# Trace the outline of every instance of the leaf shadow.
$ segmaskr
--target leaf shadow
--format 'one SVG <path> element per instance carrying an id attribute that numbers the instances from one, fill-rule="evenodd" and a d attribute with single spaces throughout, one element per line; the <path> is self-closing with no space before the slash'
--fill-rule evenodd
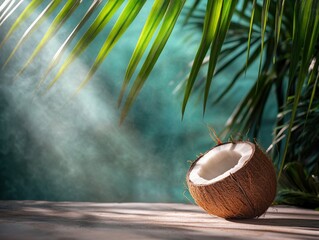
<path id="1" fill-rule="evenodd" d="M 319 219 L 317 220 L 313 219 L 295 218 L 257 218 L 259 219 L 255 219 L 235 220 L 228 220 L 228 221 L 236 223 L 249 224 L 263 226 L 277 226 L 298 228 L 302 228 L 312 230 L 319 230 Z"/>

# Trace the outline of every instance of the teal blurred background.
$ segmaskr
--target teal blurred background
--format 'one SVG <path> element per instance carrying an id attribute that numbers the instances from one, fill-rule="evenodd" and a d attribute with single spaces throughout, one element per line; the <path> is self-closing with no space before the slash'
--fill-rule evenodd
<path id="1" fill-rule="evenodd" d="M 190 63 L 196 52 L 201 33 L 182 26 L 183 13 L 155 68 L 124 123 L 119 125 L 119 110 L 117 106 L 117 99 L 128 62 L 148 13 L 151 7 L 152 1 L 148 1 L 145 8 L 114 49 L 89 84 L 74 98 L 70 98 L 89 69 L 109 29 L 105 30 L 94 43 L 46 95 L 35 93 L 35 86 L 48 65 L 55 52 L 81 17 L 80 13 L 86 10 L 90 1 L 83 1 L 81 9 L 40 54 L 29 69 L 16 80 L 15 75 L 46 30 L 45 26 L 24 44 L 7 67 L 0 71 L 0 199 L 31 199 L 36 200 L 126 202 L 131 201 L 156 202 L 190 202 L 185 183 L 185 176 L 191 161 L 199 154 L 206 151 L 215 144 L 209 135 L 208 126 L 213 127 L 218 133 L 222 130 L 235 105 L 248 90 L 257 71 L 257 67 L 247 73 L 219 105 L 211 106 L 202 117 L 201 97 L 195 94 L 188 105 L 184 119 L 181 121 L 181 108 L 183 89 L 178 90 L 181 82 L 187 75 Z M 275 110 L 269 102 L 264 127 L 259 141 L 265 149 L 270 143 Z M 213 81 L 211 98 L 222 89 L 229 80 L 233 72 L 230 68 Z M 16 33 L 5 46 L 0 57 L 1 65 L 24 32 L 21 30 Z M 1 38 L 8 29 L 10 24 L 1 27 Z M 231 67 L 235 69 L 241 59 Z"/>

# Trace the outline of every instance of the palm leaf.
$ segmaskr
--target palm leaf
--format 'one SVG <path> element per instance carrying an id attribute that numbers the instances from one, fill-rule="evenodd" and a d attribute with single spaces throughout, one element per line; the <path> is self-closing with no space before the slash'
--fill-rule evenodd
<path id="1" fill-rule="evenodd" d="M 256 135 L 259 129 L 259 126 L 261 122 L 264 108 L 268 97 L 270 93 L 272 81 L 271 76 L 265 74 L 261 74 L 253 86 L 242 101 L 238 104 L 230 117 L 227 121 L 226 129 L 224 130 L 223 135 L 225 135 L 232 130 L 236 132 L 249 132 L 253 135 Z"/>
<path id="2" fill-rule="evenodd" d="M 38 84 L 38 88 L 42 84 L 48 75 L 56 65 L 57 65 L 63 54 L 67 49 L 67 48 L 80 30 L 88 20 L 90 17 L 94 12 L 101 2 L 103 0 L 94 0 L 87 11 L 83 17 L 64 42 L 60 47 L 54 56 L 51 62 L 50 63 L 48 68 L 46 72 Z"/>
<path id="3" fill-rule="evenodd" d="M 287 153 L 292 130 L 294 121 L 296 116 L 297 109 L 303 87 L 312 58 L 311 54 L 313 51 L 318 40 L 318 33 L 319 35 L 318 24 L 319 18 L 318 16 L 319 12 L 318 1 L 302 1 L 300 8 L 297 4 L 298 8 L 299 9 L 295 9 L 295 27 L 293 37 L 293 47 L 294 45 L 293 51 L 301 52 L 301 57 L 300 68 L 297 81 L 296 92 L 295 92 L 291 115 L 291 119 L 289 124 L 286 142 L 280 167 L 278 176 L 280 177 L 285 161 Z M 292 82 L 292 78 L 294 77 L 295 69 L 290 69 L 290 82 Z M 297 62 L 293 59 L 290 61 L 294 62 L 295 67 L 297 67 Z M 300 25 L 301 29 L 295 29 Z"/>
<path id="4" fill-rule="evenodd" d="M 13 14 L 18 7 L 22 4 L 24 0 L 21 0 L 15 5 L 14 6 L 9 12 L 10 7 L 9 6 L 6 10 L 5 8 L 5 4 L 4 6 L 4 10 L 5 9 L 3 13 L 0 17 L 0 26 Z M 0 14 L 1 12 L 1 6 L 0 8 Z"/>
<path id="5" fill-rule="evenodd" d="M 19 27 L 26 19 L 28 19 L 37 8 L 38 7 L 42 4 L 44 0 L 39 0 L 37 1 L 31 1 L 19 16 L 14 22 L 13 24 L 7 33 L 0 45 L 0 49 L 10 37 Z"/>
<path id="6" fill-rule="evenodd" d="M 319 189 L 318 172 L 314 171 L 308 174 L 306 170 L 303 165 L 299 162 L 291 162 L 286 164 L 284 168 L 282 177 L 279 182 L 281 187 L 276 198 L 276 202 L 279 204 L 295 205 L 310 208 L 315 208 L 319 206 Z"/>
<path id="7" fill-rule="evenodd" d="M 278 204 L 282 204 L 298 206 L 309 208 L 315 208 L 319 206 L 319 199 L 316 195 L 304 192 L 299 190 L 283 189 L 278 192 L 276 199 L 276 203 Z"/>
<path id="8" fill-rule="evenodd" d="M 251 39 L 253 27 L 255 12 L 256 4 L 256 0 L 253 0 L 251 16 L 249 27 L 248 39 L 247 44 L 247 48 L 246 65 L 246 70 L 244 71 L 247 71 L 248 62 L 250 51 L 251 43 Z"/>
<path id="9" fill-rule="evenodd" d="M 164 17 L 164 19 L 161 27 L 146 59 L 129 93 L 121 113 L 121 117 L 120 121 L 122 122 L 124 120 L 136 97 L 140 91 L 144 83 L 148 77 L 165 45 L 174 27 L 185 2 L 181 0 L 177 2 L 170 2 L 170 3 Z"/>
<path id="10" fill-rule="evenodd" d="M 13 2 L 10 0 L 4 0 L 2 4 L 0 4 L 0 13 L 6 11 L 6 10 L 9 6 L 10 5 L 8 4 Z"/>
<path id="11" fill-rule="evenodd" d="M 274 55 L 273 59 L 274 63 L 276 59 L 276 52 L 279 41 L 280 36 L 280 32 L 282 24 L 283 13 L 285 4 L 285 0 L 279 0 L 277 3 L 276 8 L 275 29 L 274 33 L 275 39 Z"/>
<path id="12" fill-rule="evenodd" d="M 216 71 L 215 74 L 216 75 L 220 73 L 224 70 L 228 68 L 231 64 L 233 64 L 235 60 L 242 56 L 243 54 L 247 52 L 247 49 L 245 48 L 241 49 L 239 52 L 235 52 L 234 54 L 234 51 L 239 50 L 237 49 L 243 45 L 240 42 L 239 44 L 235 46 L 230 48 L 234 50 L 232 51 L 230 50 L 225 53 L 225 51 L 222 51 L 220 54 L 220 58 L 223 58 L 223 55 L 226 55 L 225 58 L 229 55 L 231 56 L 227 61 L 223 62 L 224 63 L 220 65 Z M 258 38 L 257 40 L 253 41 L 252 45 L 257 42 Z M 249 59 L 246 65 L 247 67 L 249 64 Z M 231 53 L 233 53 L 233 56 L 230 54 Z M 226 53 L 229 52 L 231 52 L 230 53 Z M 221 60 L 220 61 L 221 63 Z"/>
<path id="13" fill-rule="evenodd" d="M 244 132 L 248 132 L 252 137 L 256 138 L 261 127 L 263 113 L 268 98 L 269 98 L 273 82 L 274 82 L 274 74 L 270 70 L 272 66 L 272 63 L 270 55 L 273 53 L 272 48 L 272 44 L 270 40 L 266 41 L 267 45 L 266 58 L 268 60 L 263 63 L 262 74 L 259 76 L 254 85 L 250 90 L 241 103 L 237 105 L 236 109 L 233 113 L 231 117 L 227 122 L 227 127 L 223 134 L 225 135 L 226 133 L 231 131 Z M 260 51 L 260 45 L 251 57 L 253 58 L 257 58 Z M 244 65 L 240 71 L 242 73 L 246 70 L 246 65 Z"/>
<path id="14" fill-rule="evenodd" d="M 309 102 L 309 104 L 307 112 L 306 120 L 307 120 L 312 107 L 315 96 L 318 83 L 319 77 L 319 73 L 317 73 L 317 76 L 316 76 L 312 91 L 311 96 Z M 315 66 L 317 69 L 319 66 L 318 61 L 317 59 Z M 314 74 L 311 75 L 314 76 Z"/>
<path id="15" fill-rule="evenodd" d="M 138 41 L 127 68 L 124 80 L 119 97 L 118 104 L 119 105 L 121 104 L 125 90 L 136 69 L 138 64 L 142 57 L 160 22 L 161 22 L 163 18 L 169 3 L 169 1 L 163 0 L 156 0 L 147 19 Z"/>
<path id="16" fill-rule="evenodd" d="M 270 4 L 270 0 L 264 0 L 263 3 L 262 15 L 261 24 L 261 46 L 260 59 L 258 75 L 262 74 L 261 73 L 261 69 L 263 58 L 264 43 L 265 37 L 266 25 L 267 27 L 268 13 Z"/>
<path id="17" fill-rule="evenodd" d="M 224 1 L 218 26 L 217 25 L 216 35 L 213 37 L 211 50 L 210 54 L 208 70 L 205 89 L 204 97 L 203 112 L 205 113 L 208 96 L 212 80 L 214 75 L 215 69 L 217 62 L 218 56 L 227 33 L 234 10 L 237 3 L 237 1 L 233 1 L 229 0 L 230 1 Z"/>
<path id="18" fill-rule="evenodd" d="M 246 64 L 236 73 L 231 81 L 227 86 L 220 94 L 217 98 L 214 103 L 218 103 L 219 101 L 225 97 L 225 96 L 232 88 L 237 81 L 243 74 L 246 70 L 248 66 L 249 69 L 249 66 L 253 64 L 258 57 L 260 53 L 260 47 L 257 47 L 249 57 L 249 58 Z M 257 39 L 254 41 L 256 42 L 259 40 Z"/>
<path id="19" fill-rule="evenodd" d="M 117 21 L 114 25 L 110 33 L 104 43 L 97 57 L 85 79 L 80 85 L 77 90 L 77 92 L 86 85 L 93 76 L 96 71 L 102 63 L 114 46 L 130 25 L 137 15 L 142 8 L 146 1 L 147 0 L 139 1 L 135 0 L 137 1 L 129 1 L 125 8 L 123 10 Z"/>
<path id="20" fill-rule="evenodd" d="M 5 19 L 11 10 L 11 9 L 15 7 L 14 6 L 15 1 L 10 1 L 12 2 L 8 1 L 10 2 L 4 2 L 3 7 L 0 9 L 3 9 L 3 11 L 1 15 L 0 16 L 0 22 L 4 21 L 2 20 Z"/>
<path id="21" fill-rule="evenodd" d="M 310 191 L 310 188 L 307 181 L 306 180 L 306 174 L 305 170 L 301 164 L 302 163 L 296 162 L 289 162 L 291 163 L 287 163 L 284 168 L 285 174 L 288 179 L 288 181 L 294 185 L 294 188 L 304 192 Z"/>
<path id="22" fill-rule="evenodd" d="M 24 72 L 24 71 L 37 55 L 40 51 L 62 26 L 63 24 L 71 15 L 74 12 L 81 2 L 81 0 L 76 0 L 72 1 L 67 1 L 63 7 L 57 15 L 51 24 L 49 28 L 41 40 L 38 44 L 36 48 L 33 52 L 32 54 L 26 62 L 18 74 L 20 74 Z"/>
<path id="23" fill-rule="evenodd" d="M 219 55 L 219 62 L 224 62 L 223 60 L 228 58 L 230 57 L 232 58 L 231 54 L 237 51 L 235 50 L 242 49 L 244 50 L 243 54 L 244 53 L 246 52 L 246 48 L 243 48 L 243 45 L 246 41 L 246 37 L 242 37 L 234 39 L 229 39 L 224 42 L 224 45 Z M 226 45 L 230 44 L 229 45 L 229 46 Z M 216 73 L 217 75 L 217 72 Z"/>
<path id="24" fill-rule="evenodd" d="M 104 6 L 98 15 L 90 26 L 81 38 L 80 38 L 75 46 L 70 53 L 66 60 L 65 60 L 55 76 L 46 89 L 50 89 L 67 69 L 75 59 L 81 55 L 85 51 L 89 45 L 105 27 L 109 22 L 122 4 L 125 0 L 118 0 L 116 1 L 108 1 Z"/>
<path id="25" fill-rule="evenodd" d="M 212 42 L 214 37 L 216 37 L 216 33 L 218 28 L 219 21 L 221 13 L 223 2 L 222 0 L 218 0 L 214 1 L 213 0 L 209 0 L 207 4 L 203 31 L 202 38 L 199 48 L 195 57 L 191 71 L 187 83 L 185 91 L 184 98 L 182 106 L 182 116 L 184 115 L 185 109 L 194 84 L 202 63 L 210 46 Z"/>
<path id="26" fill-rule="evenodd" d="M 34 21 L 24 33 L 12 51 L 4 64 L 4 66 L 6 66 L 12 58 L 16 52 L 27 39 L 31 36 L 33 32 L 35 32 L 38 28 L 44 21 L 46 19 L 55 11 L 62 0 L 57 0 L 55 1 L 51 1 L 45 8 L 38 16 Z"/>
<path id="27" fill-rule="evenodd" d="M 184 20 L 184 25 L 188 24 L 190 19 L 192 19 L 190 18 L 194 19 L 194 14 L 195 12 L 198 8 L 201 2 L 201 0 L 195 0 L 191 7 L 187 12 L 187 14 Z"/>

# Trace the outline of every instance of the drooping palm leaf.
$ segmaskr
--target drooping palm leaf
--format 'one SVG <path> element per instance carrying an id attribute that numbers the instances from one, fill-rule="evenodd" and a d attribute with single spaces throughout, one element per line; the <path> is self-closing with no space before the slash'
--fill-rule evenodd
<path id="1" fill-rule="evenodd" d="M 283 175 L 280 181 L 281 190 L 280 189 L 276 198 L 276 202 L 279 204 L 295 205 L 308 208 L 318 208 L 319 204 L 319 189 L 318 172 L 315 168 L 312 172 L 307 172 L 303 165 L 299 162 L 291 162 L 286 164 L 283 171 Z"/>
<path id="2" fill-rule="evenodd" d="M 4 10 L 4 11 L 2 15 L 0 17 L 0 26 L 8 19 L 23 2 L 25 0 L 20 0 L 11 10 L 9 6 L 6 10 L 5 8 L 6 4 L 5 2 L 3 8 Z M 1 12 L 1 5 L 0 7 L 0 14 Z M 13 1 L 12 2 L 13 4 Z"/>
<path id="3" fill-rule="evenodd" d="M 122 122 L 125 118 L 134 101 L 154 66 L 164 47 L 169 37 L 172 32 L 175 25 L 178 17 L 182 9 L 185 2 L 184 0 L 180 0 L 178 4 L 174 4 L 170 3 L 165 13 L 162 25 L 158 33 L 142 67 L 138 74 L 138 75 L 129 93 L 121 113 L 121 117 L 120 121 Z"/>
<path id="4" fill-rule="evenodd" d="M 201 2 L 201 0 L 195 0 L 191 7 L 190 8 L 187 12 L 187 14 L 184 20 L 184 25 L 188 24 L 191 17 L 193 20 L 194 16 L 194 13 L 198 8 Z"/>
<path id="5" fill-rule="evenodd" d="M 81 0 L 75 0 L 71 1 L 67 1 L 55 18 L 51 24 L 49 28 L 35 49 L 18 74 L 20 74 L 24 72 L 24 71 L 48 42 L 57 32 L 63 25 L 64 22 L 69 18 L 79 5 L 81 2 Z"/>
<path id="6" fill-rule="evenodd" d="M 223 50 L 220 54 L 220 58 L 227 57 L 229 56 L 225 56 L 223 55 L 228 55 L 230 56 L 229 59 L 221 64 L 216 70 L 215 75 L 219 74 L 220 73 L 229 67 L 233 62 L 239 58 L 245 53 L 247 52 L 247 48 L 243 48 L 238 52 L 235 51 L 243 45 L 240 42 L 239 44 L 234 46 L 229 49 L 227 49 Z M 253 61 L 251 60 L 253 59 L 249 58 L 246 63 L 246 68 Z M 260 39 L 256 39 L 250 44 L 253 45 Z M 234 75 L 237 76 L 239 76 L 238 77 L 242 75 L 242 71 L 239 72 L 241 73 Z M 259 54 L 260 50 L 260 48 L 258 51 Z M 233 53 L 233 55 L 231 54 L 229 53 Z M 222 62 L 221 59 L 220 62 Z M 234 82 L 236 81 L 235 79 Z M 246 69 L 245 70 L 246 72 Z"/>
<path id="7" fill-rule="evenodd" d="M 261 26 L 261 48 L 260 57 L 259 68 L 258 75 L 262 74 L 261 73 L 261 70 L 263 58 L 264 43 L 265 39 L 265 33 L 267 25 L 268 18 L 268 14 L 270 3 L 272 1 L 268 0 L 264 0 L 263 3 L 262 13 Z"/>
<path id="8" fill-rule="evenodd" d="M 316 163 L 318 163 L 319 154 L 316 147 L 319 143 L 319 133 L 316 128 L 314 128 L 319 120 L 319 96 L 317 91 L 319 87 L 318 82 L 307 85 L 303 91 L 303 94 L 301 95 L 296 114 L 291 131 L 292 136 L 289 144 L 285 163 L 293 160 L 298 161 L 305 165 L 309 169 L 313 169 Z M 290 117 L 292 109 L 294 103 L 294 99 L 288 100 L 284 109 L 279 116 L 282 120 L 280 125 L 278 127 L 278 133 L 275 139 L 280 139 L 286 135 L 290 125 Z M 310 108 L 309 110 L 310 101 L 313 101 Z M 315 73 L 318 74 L 318 68 Z"/>
<path id="9" fill-rule="evenodd" d="M 63 0 L 57 0 L 55 1 L 51 1 L 38 16 L 33 22 L 30 26 L 24 33 L 12 51 L 7 59 L 4 64 L 4 68 L 7 65 L 12 58 L 16 52 L 21 46 L 32 34 L 32 33 L 36 31 L 40 26 L 57 8 L 61 2 Z M 4 43 L 5 41 L 7 39 L 4 39 Z"/>
<path id="10" fill-rule="evenodd" d="M 275 37 L 275 44 L 273 58 L 274 63 L 276 59 L 276 52 L 280 37 L 280 33 L 282 24 L 283 13 L 285 5 L 285 0 L 279 0 L 276 5 L 275 25 L 275 29 L 274 33 Z"/>
<path id="11" fill-rule="evenodd" d="M 8 9 L 9 3 L 13 2 L 10 0 L 4 0 L 3 3 L 0 4 L 0 13 L 4 13 L 2 12 L 6 11 L 7 7 Z"/>
<path id="12" fill-rule="evenodd" d="M 249 29 L 247 45 L 247 49 L 246 64 L 246 68 L 245 72 L 247 70 L 249 57 L 251 44 L 251 40 L 254 23 L 254 19 L 256 6 L 256 1 L 258 0 L 253 0 L 252 6 L 251 17 L 250 23 L 249 25 Z M 247 0 L 245 5 L 249 4 Z"/>
<path id="13" fill-rule="evenodd" d="M 294 21 L 293 46 L 293 51 L 300 53 L 298 54 L 293 53 L 292 56 L 297 57 L 297 63 L 295 58 L 291 60 L 293 67 L 297 68 L 297 64 L 300 63 L 300 68 L 298 73 L 297 82 L 295 88 L 294 101 L 291 114 L 289 126 L 287 130 L 287 135 L 285 147 L 279 171 L 279 177 L 280 177 L 285 161 L 287 153 L 292 130 L 300 98 L 304 85 L 304 83 L 307 77 L 308 69 L 311 63 L 313 55 L 314 49 L 318 41 L 318 36 L 319 32 L 318 28 L 319 14 L 319 2 L 315 0 L 316 1 L 301 1 L 300 6 L 296 5 Z M 291 67 L 289 75 L 289 81 L 292 85 L 293 79 L 295 76 L 296 70 Z M 297 4 L 300 1 L 296 1 Z M 299 63 L 298 59 L 301 59 Z M 301 56 L 298 55 L 301 53 Z"/>
<path id="14" fill-rule="evenodd" d="M 101 2 L 103 0 L 94 0 L 87 11 L 83 17 L 64 42 L 58 50 L 54 56 L 46 72 L 41 79 L 38 84 L 38 88 L 39 88 L 53 68 L 57 65 L 63 54 L 67 49 L 70 44 L 80 30 L 88 20 L 90 17 L 94 12 Z"/>
<path id="15" fill-rule="evenodd" d="M 248 132 L 254 137 L 259 130 L 265 108 L 266 102 L 270 94 L 273 78 L 269 75 L 261 74 L 245 97 L 237 106 L 230 117 L 227 121 L 226 129 L 223 134 L 224 135 L 229 132 Z M 243 68 L 244 71 L 244 65 Z"/>
<path id="16" fill-rule="evenodd" d="M 11 1 L 6 2 L 6 1 L 2 4 L 1 11 L 2 9 L 2 13 L 0 15 L 0 22 L 7 17 L 9 13 L 14 7 L 15 1 L 13 1 L 9 2 Z"/>
<path id="17" fill-rule="evenodd" d="M 218 103 L 220 100 L 224 98 L 226 94 L 228 94 L 238 80 L 244 73 L 246 71 L 247 67 L 254 63 L 260 54 L 260 48 L 256 48 L 251 55 L 250 55 L 248 60 L 247 60 L 245 65 L 236 73 L 231 81 L 226 87 L 219 95 L 215 101 L 214 103 Z M 254 40 L 257 42 L 259 39 Z"/>
<path id="18" fill-rule="evenodd" d="M 318 208 L 319 204 L 319 200 L 317 196 L 316 195 L 305 192 L 298 190 L 283 189 L 279 191 L 276 199 L 276 203 L 279 204 L 298 206 L 306 208 Z"/>
<path id="19" fill-rule="evenodd" d="M 115 1 L 108 1 L 104 6 L 96 18 L 91 25 L 80 39 L 72 50 L 67 58 L 63 63 L 59 70 L 53 79 L 48 86 L 47 89 L 50 89 L 58 80 L 71 64 L 74 60 L 82 54 L 97 36 L 105 27 L 109 22 L 122 4 L 123 4 L 124 0 L 119 0 Z"/>
<path id="20" fill-rule="evenodd" d="M 202 39 L 198 50 L 194 60 L 190 75 L 187 81 L 184 98 L 182 106 L 182 115 L 183 117 L 186 107 L 186 106 L 197 76 L 204 59 L 214 38 L 218 37 L 217 36 L 218 24 L 219 26 L 221 12 L 223 4 L 223 0 L 215 0 L 217 1 L 208 0 L 205 16 L 204 25 L 202 36 Z"/>
<path id="21" fill-rule="evenodd" d="M 311 92 L 311 96 L 309 100 L 309 107 L 308 105 L 306 120 L 307 120 L 310 113 L 311 109 L 313 105 L 313 101 L 314 101 L 317 88 L 318 84 L 319 77 L 319 73 L 313 70 L 311 73 L 309 80 L 309 83 L 312 83 L 312 79 L 315 79 L 313 85 L 312 91 Z M 315 64 L 314 65 L 314 69 L 318 69 L 319 67 L 318 55 L 317 55 Z"/>
<path id="22" fill-rule="evenodd" d="M 131 78 L 136 69 L 138 64 L 142 57 L 158 26 L 162 20 L 169 4 L 169 2 L 164 0 L 158 0 L 154 2 L 154 3 L 147 20 L 141 33 L 135 49 L 133 53 L 129 63 L 127 69 L 118 101 L 118 105 L 120 106 L 125 92 Z"/>
<path id="23" fill-rule="evenodd" d="M 107 38 L 106 39 L 97 57 L 85 79 L 80 85 L 77 90 L 77 92 L 88 83 L 88 82 L 92 77 L 109 53 L 115 45 L 116 43 L 124 33 L 136 17 L 139 12 L 142 8 L 146 1 L 147 0 L 142 0 L 144 1 L 131 1 L 126 5 L 118 19 Z"/>
<path id="24" fill-rule="evenodd" d="M 3 41 L 1 42 L 0 47 L 1 48 L 4 44 L 10 37 L 19 27 L 23 22 L 27 20 L 38 7 L 42 4 L 44 0 L 40 0 L 36 1 L 31 1 L 19 16 L 14 22 L 13 24 L 7 33 Z"/>
<path id="25" fill-rule="evenodd" d="M 233 14 L 237 3 L 237 1 L 224 1 L 222 8 L 220 17 L 216 32 L 214 37 L 213 37 L 211 50 L 209 59 L 209 63 L 206 82 L 205 89 L 203 105 L 203 112 L 205 113 L 208 96 L 210 89 L 211 83 L 215 72 L 215 68 L 217 63 L 218 57 L 228 30 L 231 20 Z"/>

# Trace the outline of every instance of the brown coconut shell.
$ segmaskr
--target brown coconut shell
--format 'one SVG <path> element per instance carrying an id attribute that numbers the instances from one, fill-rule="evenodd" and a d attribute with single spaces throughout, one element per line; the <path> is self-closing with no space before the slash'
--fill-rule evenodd
<path id="1" fill-rule="evenodd" d="M 193 162 L 187 174 L 186 179 L 189 191 L 197 204 L 210 214 L 229 219 L 253 218 L 258 217 L 266 211 L 275 198 L 277 185 L 276 175 L 274 167 L 271 161 L 265 153 L 255 144 L 245 141 L 244 143 L 251 145 L 253 151 L 250 158 L 238 171 L 219 181 L 208 185 L 194 184 L 189 178 L 190 173 L 198 161 L 203 155 Z"/>

